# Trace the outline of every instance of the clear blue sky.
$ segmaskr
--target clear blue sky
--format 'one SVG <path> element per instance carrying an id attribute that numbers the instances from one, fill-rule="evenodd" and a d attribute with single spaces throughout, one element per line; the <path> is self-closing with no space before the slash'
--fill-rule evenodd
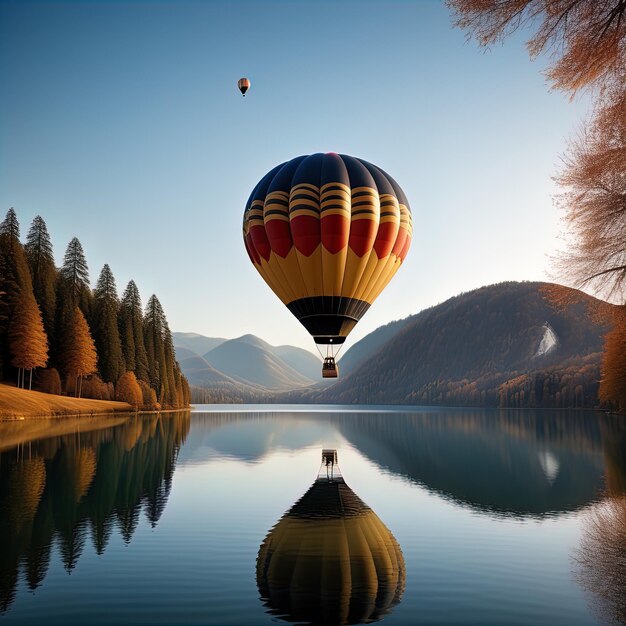
<path id="1" fill-rule="evenodd" d="M 77 235 L 85 248 L 93 283 L 104 263 L 111 265 L 120 293 L 130 277 L 136 280 L 145 302 L 152 292 L 160 296 L 172 329 L 228 338 L 251 332 L 275 344 L 290 343 L 313 349 L 309 336 L 262 281 L 248 260 L 240 235 L 244 203 L 256 182 L 273 166 L 296 155 L 322 151 L 343 152 L 374 162 L 395 177 L 407 194 L 414 215 L 415 237 L 406 263 L 352 334 L 350 344 L 380 325 L 479 286 L 504 280 L 545 279 L 549 254 L 557 248 L 560 216 L 552 201 L 554 174 L 567 141 L 587 113 L 587 100 L 569 101 L 563 94 L 550 92 L 541 71 L 545 61 L 531 62 L 524 47 L 525 32 L 486 52 L 452 26 L 450 13 L 442 2 L 343 1 L 227 2 L 20 2 L 0 3 L 0 211 L 16 208 L 24 236 L 34 215 L 41 214 L 48 224 L 59 263 L 70 238 Z M 245 100 L 237 92 L 236 81 L 247 75 L 253 84 Z"/>

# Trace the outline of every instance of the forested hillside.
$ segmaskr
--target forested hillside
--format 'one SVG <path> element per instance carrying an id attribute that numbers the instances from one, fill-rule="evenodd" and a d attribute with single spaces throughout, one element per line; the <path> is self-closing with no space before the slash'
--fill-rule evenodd
<path id="1" fill-rule="evenodd" d="M 483 288 L 460 295 L 405 320 L 401 329 L 377 350 L 371 352 L 356 370 L 341 378 L 331 387 L 310 397 L 312 401 L 347 403 L 387 403 L 452 405 L 587 407 L 597 406 L 601 356 L 604 337 L 610 327 L 613 306 L 574 290 L 558 288 L 567 292 L 567 305 L 555 305 L 548 296 L 548 284 L 508 282 Z"/>
<path id="2" fill-rule="evenodd" d="M 102 268 L 95 289 L 91 289 L 87 261 L 79 240 L 75 237 L 68 244 L 61 267 L 56 267 L 50 237 L 44 220 L 38 216 L 32 221 L 24 246 L 20 239 L 19 224 L 14 210 L 10 209 L 0 227 L 0 380 L 54 394 L 66 394 L 105 400 L 122 400 L 136 407 L 157 408 L 180 408 L 189 404 L 189 387 L 175 357 L 172 337 L 163 308 L 155 294 L 150 297 L 144 311 L 137 286 L 131 279 L 119 300 L 113 273 L 107 264 Z"/>

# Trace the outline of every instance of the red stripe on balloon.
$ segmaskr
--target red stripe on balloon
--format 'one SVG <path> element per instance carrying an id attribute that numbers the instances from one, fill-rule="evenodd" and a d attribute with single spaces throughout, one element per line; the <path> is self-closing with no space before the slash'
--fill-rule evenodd
<path id="1" fill-rule="evenodd" d="M 259 255 L 268 261 L 270 257 L 271 249 L 264 226 L 259 225 L 251 226 L 249 233 L 254 247 Z"/>
<path id="2" fill-rule="evenodd" d="M 379 225 L 377 236 L 373 247 L 379 259 L 385 257 L 390 254 L 396 240 L 399 226 L 397 222 L 391 221 L 384 222 Z"/>
<path id="3" fill-rule="evenodd" d="M 340 215 L 329 215 L 321 218 L 321 240 L 323 245 L 330 253 L 334 254 L 345 248 L 348 244 L 350 229 L 350 221 L 347 217 Z"/>
<path id="4" fill-rule="evenodd" d="M 294 244 L 297 250 L 307 257 L 311 255 L 316 250 L 319 245 L 321 240 L 320 227 L 320 222 L 319 218 L 304 215 L 295 217 L 290 220 L 291 231 Z"/>
<path id="5" fill-rule="evenodd" d="M 406 257 L 408 253 L 411 244 L 412 238 L 411 236 L 407 236 L 406 239 L 405 243 L 402 250 L 399 255 L 399 257 L 403 262 Z"/>
<path id="6" fill-rule="evenodd" d="M 289 222 L 281 220 L 275 219 L 274 220 L 270 220 L 265 223 L 265 230 L 267 234 L 268 240 L 273 251 L 282 258 L 285 258 L 293 246 L 293 244 Z"/>
<path id="7" fill-rule="evenodd" d="M 408 233 L 408 231 L 404 228 L 400 228 L 394 245 L 392 250 L 392 254 L 399 256 L 404 247 Z"/>
<path id="8" fill-rule="evenodd" d="M 378 226 L 377 222 L 373 219 L 360 219 L 352 222 L 350 226 L 349 246 L 358 257 L 362 257 L 371 251 L 376 237 Z"/>

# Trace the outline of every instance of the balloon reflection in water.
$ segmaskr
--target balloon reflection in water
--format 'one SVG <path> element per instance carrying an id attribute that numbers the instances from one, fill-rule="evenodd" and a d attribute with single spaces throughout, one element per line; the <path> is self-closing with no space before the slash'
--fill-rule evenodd
<path id="1" fill-rule="evenodd" d="M 260 593 L 270 612 L 288 621 L 296 620 L 319 624 L 352 624 L 379 620 L 400 601 L 405 585 L 405 564 L 399 544 L 379 518 L 345 483 L 336 464 L 336 451 L 324 451 L 322 467 L 316 481 L 267 535 L 260 548 L 257 559 L 257 582 Z"/>

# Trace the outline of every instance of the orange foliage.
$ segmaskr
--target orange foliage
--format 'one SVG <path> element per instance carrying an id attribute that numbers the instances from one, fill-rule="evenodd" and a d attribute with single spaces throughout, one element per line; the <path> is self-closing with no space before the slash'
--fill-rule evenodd
<path id="1" fill-rule="evenodd" d="M 147 382 L 143 380 L 139 380 L 138 383 L 142 392 L 142 396 L 143 400 L 142 403 L 144 409 L 153 410 L 159 410 L 160 406 L 158 402 L 155 390 L 151 388 Z"/>
<path id="2" fill-rule="evenodd" d="M 79 308 L 75 307 L 74 313 L 69 327 L 64 357 L 65 372 L 79 376 L 83 376 L 91 374 L 96 371 L 97 363 L 97 357 L 94 343 L 84 316 Z"/>
<path id="3" fill-rule="evenodd" d="M 113 400 L 115 395 L 112 383 L 106 383 L 97 375 L 93 375 L 84 381 L 82 387 L 82 395 L 87 398 L 103 400 Z"/>
<path id="4" fill-rule="evenodd" d="M 127 402 L 133 406 L 138 407 L 143 404 L 143 395 L 142 390 L 138 383 L 134 372 L 127 371 L 121 376 L 116 385 L 115 392 L 115 399 L 119 401 Z"/>
<path id="5" fill-rule="evenodd" d="M 9 330 L 9 343 L 12 356 L 12 363 L 15 367 L 30 370 L 39 367 L 45 367 L 48 359 L 48 344 L 39 308 L 32 293 L 25 289 L 21 293 L 14 311 Z"/>
<path id="6" fill-rule="evenodd" d="M 615 315 L 614 328 L 607 334 L 602 366 L 602 376 L 599 394 L 602 401 L 609 403 L 622 411 L 626 411 L 626 306 L 619 308 Z"/>
<path id="7" fill-rule="evenodd" d="M 39 391 L 50 394 L 55 394 L 60 395 L 62 387 L 60 377 L 58 371 L 54 368 L 48 368 L 50 369 L 45 369 L 38 374 L 38 387 Z"/>
<path id="8" fill-rule="evenodd" d="M 502 39 L 519 28 L 536 25 L 534 36 L 527 43 L 531 56 L 535 57 L 546 51 L 552 53 L 553 63 L 546 73 L 556 88 L 573 93 L 587 86 L 594 86 L 602 90 L 619 81 L 619 77 L 626 64 L 626 2 L 622 0 L 599 1 L 595 0 L 448 0 L 448 5 L 456 12 L 456 24 L 476 36 L 480 44 L 484 46 Z"/>

